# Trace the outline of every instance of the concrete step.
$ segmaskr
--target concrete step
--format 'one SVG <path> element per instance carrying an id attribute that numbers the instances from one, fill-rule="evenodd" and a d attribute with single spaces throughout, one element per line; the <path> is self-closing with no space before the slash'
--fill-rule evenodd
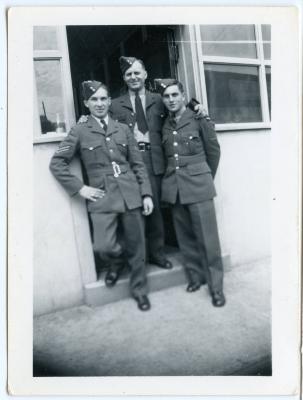
<path id="1" fill-rule="evenodd" d="M 173 269 L 169 270 L 165 270 L 151 264 L 148 264 L 147 269 L 149 292 L 154 292 L 187 283 L 182 262 L 182 258 L 180 252 L 175 248 L 168 248 L 166 252 L 168 259 L 173 263 Z M 116 285 L 111 288 L 106 288 L 104 281 L 105 271 L 98 276 L 98 281 L 85 285 L 84 289 L 85 299 L 85 303 L 90 306 L 99 306 L 111 303 L 130 297 L 129 286 L 129 280 L 128 273 L 124 272 L 120 277 Z M 223 258 L 223 263 L 225 272 L 230 270 L 230 256 L 226 254 Z"/>

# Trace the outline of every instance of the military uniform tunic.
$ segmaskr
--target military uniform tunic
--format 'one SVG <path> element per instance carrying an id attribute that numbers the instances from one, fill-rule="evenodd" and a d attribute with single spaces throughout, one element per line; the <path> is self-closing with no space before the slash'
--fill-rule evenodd
<path id="1" fill-rule="evenodd" d="M 216 194 L 213 180 L 218 166 L 220 155 L 220 148 L 212 122 L 208 121 L 204 118 L 196 119 L 192 110 L 186 109 L 177 123 L 168 117 L 164 123 L 162 141 L 167 163 L 166 171 L 162 180 L 162 200 L 173 205 L 173 218 L 179 246 L 184 257 L 185 268 L 190 281 L 200 281 L 207 280 L 211 290 L 222 290 L 223 278 L 223 272 L 219 239 L 213 199 Z"/>
<path id="2" fill-rule="evenodd" d="M 103 129 L 93 117 L 89 116 L 87 122 L 73 127 L 66 139 L 60 144 L 50 163 L 50 170 L 71 196 L 77 194 L 83 186 L 83 182 L 69 171 L 69 163 L 76 154 L 80 156 L 88 178 L 90 186 L 105 190 L 105 196 L 94 202 L 88 200 L 88 209 L 90 213 L 94 229 L 94 248 L 99 254 L 101 258 L 111 262 L 114 269 L 119 267 L 121 263 L 122 249 L 117 239 L 117 232 L 118 222 L 121 221 L 124 231 L 128 261 L 132 271 L 131 276 L 131 290 L 133 295 L 146 294 L 145 254 L 144 229 L 141 210 L 143 196 L 152 196 L 151 188 L 145 167 L 139 150 L 131 132 L 128 127 L 109 118 L 107 132 Z"/>
<path id="3" fill-rule="evenodd" d="M 164 255 L 164 226 L 160 207 L 161 187 L 161 179 L 165 169 L 164 155 L 161 140 L 161 132 L 165 117 L 165 112 L 161 96 L 156 93 L 152 93 L 146 90 L 145 93 L 145 114 L 148 127 L 148 133 L 150 144 L 150 150 L 141 153 L 147 170 L 152 188 L 154 205 L 153 213 L 146 218 L 146 233 L 149 252 L 152 259 L 163 259 Z M 134 133 L 134 129 L 136 122 L 136 115 L 131 102 L 129 94 L 127 93 L 113 100 L 109 111 L 112 118 L 127 125 Z"/>

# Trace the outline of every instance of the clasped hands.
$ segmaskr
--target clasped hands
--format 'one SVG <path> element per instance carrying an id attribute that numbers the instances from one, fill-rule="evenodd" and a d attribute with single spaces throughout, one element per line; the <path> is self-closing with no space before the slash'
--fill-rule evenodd
<path id="1" fill-rule="evenodd" d="M 83 198 L 90 201 L 95 202 L 99 199 L 102 199 L 105 195 L 106 194 L 105 190 L 84 185 L 79 191 L 79 195 Z M 149 196 L 144 196 L 143 199 L 143 215 L 147 216 L 151 214 L 153 210 L 154 207 L 152 198 Z"/>

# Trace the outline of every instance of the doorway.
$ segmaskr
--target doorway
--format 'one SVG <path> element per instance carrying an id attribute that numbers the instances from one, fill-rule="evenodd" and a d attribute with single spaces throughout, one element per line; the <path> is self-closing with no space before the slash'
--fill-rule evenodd
<path id="1" fill-rule="evenodd" d="M 176 27 L 160 25 L 146 26 L 134 26 L 123 25 L 119 26 L 66 26 L 75 110 L 76 121 L 82 114 L 87 114 L 87 110 L 83 103 L 81 93 L 81 82 L 88 79 L 102 81 L 109 87 L 112 99 L 119 96 L 126 90 L 122 77 L 119 64 L 119 57 L 123 55 L 136 57 L 143 60 L 148 73 L 146 84 L 147 90 L 154 91 L 153 82 L 155 78 L 172 77 L 177 77 L 177 71 L 176 66 L 178 61 L 176 48 L 174 40 L 174 32 Z M 165 234 L 166 244 L 173 247 L 177 245 L 170 209 L 162 208 L 165 227 Z M 97 257 L 96 264 L 97 269 L 103 269 Z M 84 180 L 87 180 L 84 172 Z M 91 235 L 92 227 L 90 222 Z"/>
<path id="2" fill-rule="evenodd" d="M 147 89 L 153 91 L 153 81 L 155 78 L 172 77 L 176 77 L 176 72 L 174 54 L 172 50 L 174 47 L 174 27 L 170 26 L 157 25 L 149 26 L 136 26 L 121 25 L 117 26 L 66 26 L 68 43 L 76 118 L 78 119 L 80 115 L 86 113 L 81 97 L 81 82 L 90 79 L 98 80 L 105 83 L 110 89 L 111 97 L 114 98 L 122 94 L 125 89 L 121 74 L 119 63 L 119 57 L 123 55 L 128 56 L 133 56 L 144 61 L 148 74 L 146 85 Z"/>

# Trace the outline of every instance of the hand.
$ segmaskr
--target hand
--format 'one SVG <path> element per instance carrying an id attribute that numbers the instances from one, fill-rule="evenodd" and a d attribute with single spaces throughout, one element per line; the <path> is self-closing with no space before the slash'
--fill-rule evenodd
<path id="1" fill-rule="evenodd" d="M 208 115 L 206 110 L 202 104 L 197 104 L 194 108 L 194 110 L 197 116 L 204 117 L 206 117 Z"/>
<path id="2" fill-rule="evenodd" d="M 149 196 L 145 196 L 143 199 L 143 215 L 147 216 L 151 214 L 153 210 L 154 207 L 152 198 Z"/>
<path id="3" fill-rule="evenodd" d="M 100 198 L 103 198 L 105 194 L 105 191 L 101 189 L 96 188 L 84 185 L 80 190 L 79 193 L 80 196 L 88 200 L 95 202 Z"/>
<path id="4" fill-rule="evenodd" d="M 86 115 L 81 115 L 77 123 L 78 124 L 86 123 L 88 119 L 88 116 Z"/>

